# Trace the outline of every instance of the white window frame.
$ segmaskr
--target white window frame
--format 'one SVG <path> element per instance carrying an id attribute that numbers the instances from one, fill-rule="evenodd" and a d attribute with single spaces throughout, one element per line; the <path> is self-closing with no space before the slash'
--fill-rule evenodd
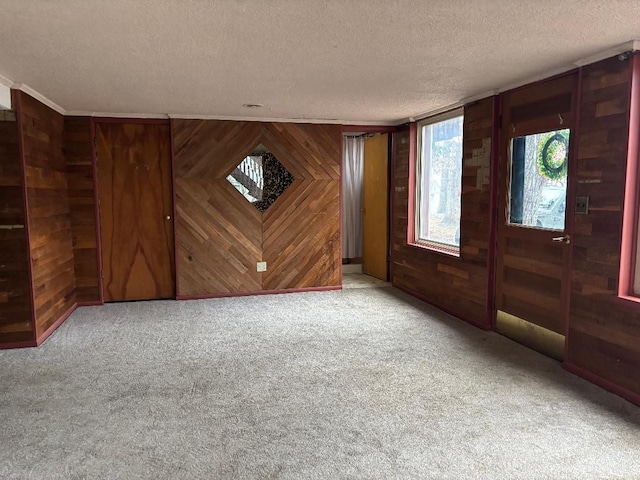
<path id="1" fill-rule="evenodd" d="M 420 237 L 420 229 L 423 212 L 427 212 L 426 216 L 428 220 L 428 201 L 423 206 L 421 199 L 423 195 L 422 186 L 422 174 L 424 169 L 428 168 L 422 158 L 422 147 L 423 129 L 428 126 L 433 125 L 459 117 L 462 117 L 464 123 L 464 109 L 463 107 L 422 120 L 416 123 L 416 138 L 415 172 L 414 184 L 415 188 L 414 209 L 414 231 L 412 244 L 418 246 L 457 256 L 460 256 L 460 246 L 452 244 L 426 239 Z M 459 159 L 462 169 L 463 165 L 463 151 Z M 425 198 L 429 199 L 429 193 L 427 190 Z"/>

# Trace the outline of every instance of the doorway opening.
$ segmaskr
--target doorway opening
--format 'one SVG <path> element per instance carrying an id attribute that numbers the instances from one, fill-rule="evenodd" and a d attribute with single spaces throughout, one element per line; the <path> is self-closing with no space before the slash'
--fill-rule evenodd
<path id="1" fill-rule="evenodd" d="M 343 135 L 342 184 L 342 198 L 343 288 L 361 288 L 389 285 L 389 197 L 390 143 L 388 134 L 354 132 Z"/>

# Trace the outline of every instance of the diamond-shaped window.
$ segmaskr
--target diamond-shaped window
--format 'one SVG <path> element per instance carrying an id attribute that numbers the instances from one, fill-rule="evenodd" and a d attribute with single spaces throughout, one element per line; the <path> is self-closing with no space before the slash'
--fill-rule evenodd
<path id="1" fill-rule="evenodd" d="M 284 192 L 294 182 L 294 177 L 277 159 L 264 145 L 260 144 L 242 160 L 226 179 L 250 202 L 261 212 L 265 212 Z"/>

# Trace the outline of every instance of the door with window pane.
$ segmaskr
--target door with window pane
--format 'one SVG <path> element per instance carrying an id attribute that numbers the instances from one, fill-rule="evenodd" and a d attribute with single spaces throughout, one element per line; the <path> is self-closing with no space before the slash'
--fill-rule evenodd
<path id="1" fill-rule="evenodd" d="M 496 283 L 496 330 L 555 358 L 562 359 L 568 309 L 571 247 L 571 226 L 573 222 L 573 209 L 567 207 L 574 204 L 571 187 L 575 133 L 577 73 L 504 94 L 502 100 L 501 142 L 500 146 L 498 232 Z"/>

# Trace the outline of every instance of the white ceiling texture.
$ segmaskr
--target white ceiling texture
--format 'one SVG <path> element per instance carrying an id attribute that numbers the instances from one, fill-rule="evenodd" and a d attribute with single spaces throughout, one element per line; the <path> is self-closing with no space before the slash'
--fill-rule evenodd
<path id="1" fill-rule="evenodd" d="M 640 0 L 134 0 L 0 0 L 0 72 L 6 83 L 29 92 L 37 92 L 64 113 L 87 114 L 174 116 L 207 118 L 270 119 L 350 123 L 395 124 L 476 97 L 576 67 L 582 59 L 593 59 L 595 55 L 621 51 L 640 37 Z M 264 104 L 262 108 L 246 108 L 242 104 Z"/>

